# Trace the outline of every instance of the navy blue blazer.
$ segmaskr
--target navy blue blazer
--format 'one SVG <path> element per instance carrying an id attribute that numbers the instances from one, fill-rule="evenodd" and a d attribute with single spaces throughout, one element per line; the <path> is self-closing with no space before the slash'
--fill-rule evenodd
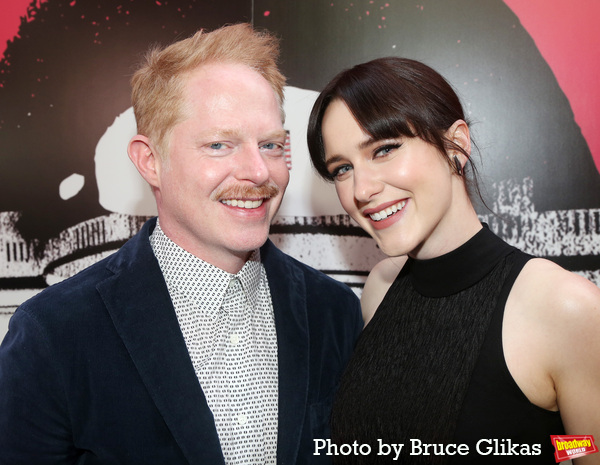
<path id="1" fill-rule="evenodd" d="M 0 464 L 125 464 L 129 465 L 224 464 L 223 457 L 212 415 L 194 371 L 163 277 L 149 243 L 149 235 L 156 222 L 152 219 L 116 253 L 67 280 L 45 290 L 19 307 L 11 319 L 8 332 L 0 348 Z M 358 299 L 349 288 L 285 255 L 269 241 L 260 249 L 273 300 L 278 346 L 279 380 L 279 427 L 277 453 L 277 464 L 327 463 L 331 457 L 314 454 L 313 439 L 328 437 L 331 399 L 362 326 Z"/>

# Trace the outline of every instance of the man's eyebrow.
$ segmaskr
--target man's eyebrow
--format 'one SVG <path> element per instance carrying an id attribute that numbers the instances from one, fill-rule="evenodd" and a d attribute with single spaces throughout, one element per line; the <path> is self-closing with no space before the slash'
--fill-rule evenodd
<path id="1" fill-rule="evenodd" d="M 216 139 L 235 139 L 243 137 L 243 133 L 236 129 L 223 129 L 215 132 L 212 137 Z M 268 133 L 264 136 L 260 138 L 264 140 L 269 139 L 281 139 L 285 140 L 287 133 L 285 130 L 278 130 Z"/>
<path id="2" fill-rule="evenodd" d="M 287 136 L 287 132 L 284 128 L 283 130 L 279 130 L 266 134 L 268 135 L 264 138 L 266 139 L 280 139 L 285 140 Z"/>
<path id="3" fill-rule="evenodd" d="M 221 130 L 217 130 L 211 137 L 215 139 L 233 139 L 241 137 L 241 132 L 237 130 L 233 129 L 223 129 Z"/>

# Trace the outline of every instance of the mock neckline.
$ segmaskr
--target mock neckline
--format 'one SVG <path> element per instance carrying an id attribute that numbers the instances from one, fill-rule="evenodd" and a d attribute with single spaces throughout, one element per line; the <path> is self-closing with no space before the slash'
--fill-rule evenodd
<path id="1" fill-rule="evenodd" d="M 455 294 L 472 286 L 485 277 L 497 264 L 500 260 L 515 249 L 490 231 L 485 223 L 482 228 L 469 240 L 454 250 L 441 256 L 425 260 L 409 259 L 407 263 L 411 281 L 415 289 L 421 294 L 428 297 L 443 297 Z"/>

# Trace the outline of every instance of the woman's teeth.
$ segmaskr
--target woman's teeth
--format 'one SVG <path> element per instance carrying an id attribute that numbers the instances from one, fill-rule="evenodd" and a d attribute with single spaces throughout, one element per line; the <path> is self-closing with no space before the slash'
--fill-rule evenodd
<path id="1" fill-rule="evenodd" d="M 235 207 L 249 209 L 253 209 L 257 208 L 262 205 L 264 199 L 256 200 L 238 200 L 235 199 L 231 200 L 222 200 L 221 202 L 227 205 Z"/>
<path id="2" fill-rule="evenodd" d="M 403 209 L 406 204 L 406 200 L 403 200 L 392 206 L 378 212 L 369 215 L 373 221 L 380 221 L 390 216 Z"/>

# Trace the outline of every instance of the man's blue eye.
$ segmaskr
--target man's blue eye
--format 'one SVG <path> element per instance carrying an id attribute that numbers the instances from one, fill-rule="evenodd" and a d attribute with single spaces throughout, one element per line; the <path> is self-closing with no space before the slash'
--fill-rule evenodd
<path id="1" fill-rule="evenodd" d="M 262 149 L 271 151 L 278 150 L 283 150 L 283 148 L 282 144 L 275 142 L 269 142 L 271 143 L 266 143 L 261 146 Z"/>
<path id="2" fill-rule="evenodd" d="M 223 144 L 219 142 L 214 142 L 216 143 L 212 143 L 210 146 L 211 149 L 218 150 L 222 148 L 223 146 Z"/>

